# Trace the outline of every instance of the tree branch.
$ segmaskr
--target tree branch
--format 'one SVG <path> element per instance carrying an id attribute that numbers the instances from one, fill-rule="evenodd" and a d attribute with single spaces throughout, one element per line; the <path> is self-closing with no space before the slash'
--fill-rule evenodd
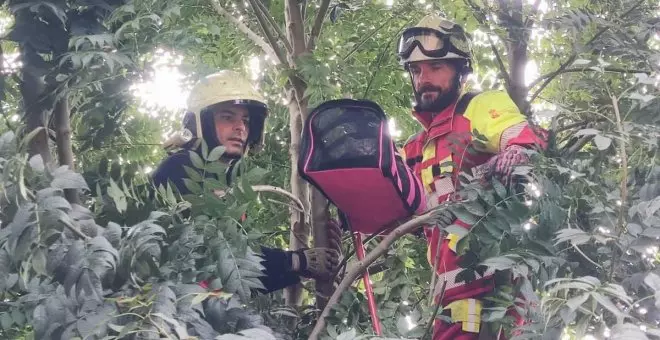
<path id="1" fill-rule="evenodd" d="M 587 120 L 569 124 L 555 129 L 555 133 L 559 133 L 576 127 L 585 127 L 589 124 L 595 123 L 599 123 L 607 120 L 604 118 L 599 118 L 595 120 Z"/>
<path id="2" fill-rule="evenodd" d="M 267 40 L 274 51 L 278 59 L 283 65 L 287 65 L 287 61 L 286 56 L 279 46 L 275 37 L 271 31 L 268 27 L 267 20 L 265 16 L 258 7 L 260 6 L 256 3 L 260 0 L 248 0 L 253 9 L 258 22 Z"/>
<path id="3" fill-rule="evenodd" d="M 315 47 L 316 41 L 320 34 L 324 21 L 326 15 L 329 7 L 330 0 L 322 0 L 319 9 L 315 18 L 314 22 L 307 44 L 307 50 L 312 51 Z"/>
<path id="4" fill-rule="evenodd" d="M 472 13 L 474 17 L 481 26 L 492 32 L 492 30 L 487 23 L 487 16 L 483 13 L 483 9 L 471 0 L 464 0 L 465 4 L 472 8 Z M 510 86 L 510 78 L 509 74 L 497 49 L 490 35 L 487 35 L 492 50 L 496 58 L 499 67 L 501 72 L 505 79 L 505 85 L 508 89 Z"/>
<path id="5" fill-rule="evenodd" d="M 562 151 L 562 157 L 567 158 L 579 151 L 583 147 L 594 138 L 594 135 L 584 135 L 577 139 L 576 142 L 569 146 L 566 146 L 569 148 Z"/>
<path id="6" fill-rule="evenodd" d="M 276 193 L 286 197 L 294 203 L 300 211 L 305 212 L 305 208 L 303 204 L 294 194 L 287 191 L 281 188 L 273 186 L 267 185 L 253 185 L 252 190 L 256 192 L 267 192 Z"/>
<path id="7" fill-rule="evenodd" d="M 60 221 L 62 221 L 68 229 L 81 239 L 87 241 L 91 240 L 91 237 L 90 237 L 85 234 L 75 226 L 65 219 L 61 219 Z"/>
<path id="8" fill-rule="evenodd" d="M 274 60 L 279 61 L 278 57 L 274 50 L 261 36 L 257 34 L 253 31 L 244 23 L 240 21 L 236 18 L 233 15 L 223 8 L 217 0 L 212 0 L 211 2 L 215 9 L 217 13 L 223 16 L 236 25 L 236 27 L 258 46 L 271 58 Z"/>
<path id="9" fill-rule="evenodd" d="M 573 53 L 565 62 L 560 65 L 559 69 L 547 75 L 541 77 L 533 82 L 529 87 L 530 89 L 534 87 L 541 80 L 545 79 L 538 89 L 532 95 L 529 102 L 533 102 L 548 84 L 555 78 L 560 74 L 564 72 L 569 65 L 577 58 L 577 52 L 573 52 Z M 611 27 L 607 26 L 597 32 L 584 46 L 586 47 L 590 45 L 594 42 Z M 619 17 L 619 19 L 623 19 L 635 10 L 639 6 L 647 0 L 641 0 L 636 3 L 628 10 Z"/>
<path id="10" fill-rule="evenodd" d="M 610 94 L 617 124 L 617 128 L 620 134 L 621 140 L 618 141 L 621 160 L 621 167 L 622 173 L 620 187 L 620 200 L 621 202 L 619 212 L 617 230 L 618 228 L 618 237 L 621 237 L 622 233 L 626 231 L 626 223 L 625 218 L 627 214 L 628 178 L 628 158 L 626 150 L 626 133 L 624 129 L 619 107 L 619 99 L 615 94 Z M 616 268 L 622 256 L 618 256 L 614 261 L 609 274 L 610 281 L 613 278 Z"/>
<path id="11" fill-rule="evenodd" d="M 270 14 L 268 10 L 263 3 L 259 0 L 255 1 L 262 13 L 269 23 L 275 30 L 279 38 L 280 38 L 288 52 L 288 53 L 292 53 L 293 49 L 290 43 L 283 32 Z"/>
<path id="12" fill-rule="evenodd" d="M 605 72 L 619 73 L 628 74 L 643 73 L 649 75 L 653 72 L 647 70 L 629 69 L 620 68 L 612 67 L 605 67 L 601 69 Z M 567 68 L 560 73 L 570 73 L 592 71 L 599 71 L 591 68 Z M 540 81 L 552 76 L 555 72 L 543 75 L 534 81 L 532 87 Z"/>
<path id="13" fill-rule="evenodd" d="M 393 242 L 405 235 L 426 224 L 430 223 L 435 220 L 438 212 L 444 210 L 437 208 L 422 215 L 418 216 L 399 226 L 381 240 L 377 247 L 367 254 L 363 260 L 353 263 L 350 268 L 346 273 L 341 282 L 329 300 L 310 335 L 309 340 L 317 340 L 324 329 L 326 325 L 325 319 L 329 314 L 333 306 L 337 304 L 342 294 L 374 261 L 384 254 Z"/>
<path id="14" fill-rule="evenodd" d="M 74 159 L 71 134 L 72 135 L 70 120 L 70 112 L 68 99 L 68 95 L 64 94 L 56 103 L 53 113 L 56 135 L 56 140 L 58 160 L 60 165 L 67 165 L 71 170 L 75 170 Z M 80 202 L 80 198 L 76 189 L 64 189 L 64 195 L 69 202 L 79 204 Z"/>
<path id="15" fill-rule="evenodd" d="M 497 48 L 492 40 L 492 38 L 488 34 L 488 39 L 492 50 L 495 56 L 499 66 L 500 67 L 500 71 L 504 77 L 505 85 L 509 89 L 511 85 L 510 82 L 510 76 L 497 49 Z"/>
<path id="16" fill-rule="evenodd" d="M 530 29 L 534 22 L 533 16 L 535 16 L 538 12 L 541 2 L 541 0 L 536 0 L 534 4 L 532 6 L 532 10 L 529 16 L 525 19 L 524 26 L 525 28 Z"/>

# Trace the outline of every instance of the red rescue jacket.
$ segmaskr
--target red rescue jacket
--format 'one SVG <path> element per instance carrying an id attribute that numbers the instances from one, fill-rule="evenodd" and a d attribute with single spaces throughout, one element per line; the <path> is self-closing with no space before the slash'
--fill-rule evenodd
<path id="1" fill-rule="evenodd" d="M 421 179 L 426 191 L 428 208 L 436 207 L 440 202 L 446 201 L 459 184 L 457 177 L 461 169 L 471 169 L 474 176 L 483 175 L 487 170 L 484 165 L 492 156 L 512 145 L 518 145 L 528 147 L 546 147 L 546 132 L 540 129 L 532 128 L 525 117 L 506 93 L 501 91 L 489 91 L 477 94 L 468 93 L 441 112 L 436 114 L 428 112 L 413 112 L 414 117 L 422 124 L 423 130 L 409 139 L 401 152 L 407 163 Z M 427 255 L 430 265 L 436 268 L 439 276 L 435 291 L 439 296 L 441 287 L 445 286 L 443 307 L 454 301 L 470 298 L 476 298 L 493 290 L 492 273 L 485 273 L 483 278 L 477 275 L 478 279 L 469 283 L 456 281 L 456 275 L 461 271 L 455 251 L 458 236 L 450 234 L 441 239 L 439 228 L 427 228 L 425 232 L 429 245 Z M 473 143 L 473 131 L 487 139 L 480 147 Z M 474 145 L 477 151 L 468 152 L 469 145 Z M 456 223 L 469 229 L 470 225 L 457 221 Z"/>

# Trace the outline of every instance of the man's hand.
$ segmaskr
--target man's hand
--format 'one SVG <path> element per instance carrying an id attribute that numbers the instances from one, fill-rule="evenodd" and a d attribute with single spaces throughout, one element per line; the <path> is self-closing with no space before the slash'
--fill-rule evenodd
<path id="1" fill-rule="evenodd" d="M 447 209 L 438 212 L 438 216 L 436 219 L 436 226 L 443 228 L 447 227 L 453 224 L 456 219 L 456 218 L 452 212 Z"/>
<path id="2" fill-rule="evenodd" d="M 326 225 L 329 248 L 320 248 L 302 249 L 294 253 L 292 260 L 293 262 L 292 266 L 294 271 L 299 272 L 301 276 L 308 278 L 319 279 L 331 279 L 338 266 L 342 248 L 341 247 L 342 230 L 338 222 L 331 218 Z"/>
<path id="3" fill-rule="evenodd" d="M 494 176 L 503 179 L 508 180 L 513 173 L 515 166 L 525 164 L 529 162 L 529 157 L 525 152 L 526 148 L 516 145 L 511 145 L 502 152 L 491 158 L 488 163 L 489 177 Z"/>
<path id="4" fill-rule="evenodd" d="M 333 249 L 327 248 L 312 248 L 310 249 L 304 249 L 294 252 L 292 260 L 293 260 L 292 266 L 294 271 L 299 273 L 303 277 L 315 279 L 330 279 L 339 264 L 339 252 Z"/>

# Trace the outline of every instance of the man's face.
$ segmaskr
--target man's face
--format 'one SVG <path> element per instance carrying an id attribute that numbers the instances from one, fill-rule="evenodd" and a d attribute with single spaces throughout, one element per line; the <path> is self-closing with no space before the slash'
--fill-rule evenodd
<path id="1" fill-rule="evenodd" d="M 242 156 L 248 136 L 249 126 L 249 114 L 247 109 L 241 106 L 233 105 L 232 106 L 220 107 L 216 109 L 213 113 L 216 135 L 219 141 L 225 148 L 225 154 L 232 156 Z"/>
<path id="2" fill-rule="evenodd" d="M 457 73 L 455 67 L 450 63 L 440 60 L 431 60 L 412 63 L 408 68 L 412 76 L 412 81 L 415 91 L 416 101 L 423 111 L 437 112 L 441 111 L 458 98 Z"/>

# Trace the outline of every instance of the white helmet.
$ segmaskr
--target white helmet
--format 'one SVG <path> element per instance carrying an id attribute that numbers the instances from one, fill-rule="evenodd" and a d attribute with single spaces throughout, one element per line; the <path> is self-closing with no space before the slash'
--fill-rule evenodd
<path id="1" fill-rule="evenodd" d="M 400 37 L 397 51 L 401 64 L 407 69 L 410 63 L 418 61 L 431 60 L 462 59 L 466 61 L 466 71 L 471 72 L 472 53 L 469 38 L 461 26 L 455 23 L 437 15 L 427 15 L 419 21 L 416 25 L 405 30 Z"/>
<path id="2" fill-rule="evenodd" d="M 204 139 L 209 147 L 212 148 L 220 144 L 214 129 L 213 116 L 206 112 L 213 106 L 223 104 L 230 104 L 243 105 L 248 109 L 250 120 L 246 145 L 252 149 L 260 147 L 263 141 L 265 119 L 268 113 L 267 105 L 263 97 L 246 78 L 236 72 L 228 70 L 223 70 L 205 77 L 194 85 L 187 100 L 187 111 L 183 119 L 184 131 L 165 142 L 165 148 L 179 147 L 195 138 L 200 141 Z"/>

